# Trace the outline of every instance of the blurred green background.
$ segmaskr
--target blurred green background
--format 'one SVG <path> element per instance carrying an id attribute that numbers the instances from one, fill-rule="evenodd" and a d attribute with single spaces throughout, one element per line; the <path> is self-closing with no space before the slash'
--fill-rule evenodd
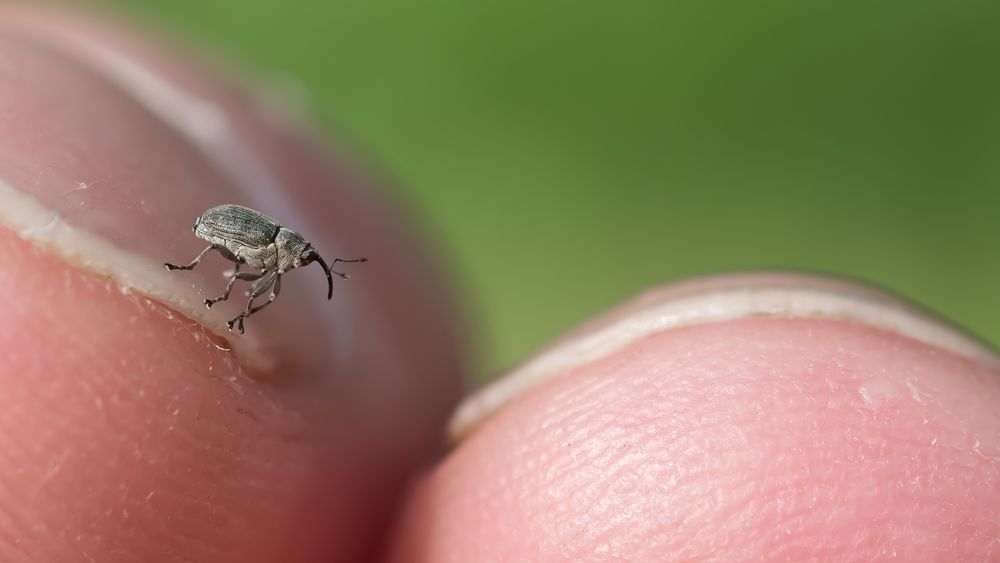
<path id="1" fill-rule="evenodd" d="M 485 376 L 510 365 L 572 325 L 646 287 L 676 278 L 737 269 L 796 268 L 850 275 L 888 286 L 962 323 L 994 343 L 1000 340 L 1000 46 L 1000 2 L 810 2 L 398 1 L 117 0 L 111 3 L 162 23 L 262 70 L 295 76 L 311 93 L 320 118 L 369 152 L 397 179 L 405 200 L 427 221 L 466 291 L 467 303 L 483 334 L 478 370 Z"/>

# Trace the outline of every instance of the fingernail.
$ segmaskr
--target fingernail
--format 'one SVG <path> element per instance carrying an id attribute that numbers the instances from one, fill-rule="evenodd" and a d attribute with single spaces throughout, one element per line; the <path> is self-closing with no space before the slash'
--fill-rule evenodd
<path id="1" fill-rule="evenodd" d="M 595 362 L 651 334 L 688 326 L 761 316 L 774 317 L 836 319 L 863 324 L 902 335 L 991 366 L 1000 366 L 1000 359 L 989 347 L 955 327 L 909 303 L 884 291 L 847 280 L 793 273 L 750 273 L 703 278 L 680 282 L 646 292 L 576 329 L 517 368 L 486 386 L 462 402 L 451 419 L 449 432 L 455 442 L 472 433 L 477 426 L 516 397 L 549 380 L 570 372 L 577 367 Z"/>
<path id="2" fill-rule="evenodd" d="M 423 343 L 425 351 L 442 347 L 428 340 L 452 336 L 435 282 L 406 232 L 379 196 L 344 166 L 319 148 L 308 131 L 289 129 L 274 107 L 239 88 L 206 78 L 166 53 L 112 25 L 60 11 L 8 6 L 0 10 L 0 80 L 6 85 L 0 95 L 0 223 L 80 267 L 110 278 L 126 289 L 158 300 L 201 324 L 236 355 L 247 370 L 264 378 L 291 372 L 358 372 L 360 362 L 377 362 L 376 371 L 404 372 L 409 366 L 397 351 Z M 226 323 L 245 307 L 240 286 L 228 300 L 206 309 L 204 299 L 221 296 L 226 281 L 222 272 L 233 265 L 212 255 L 192 271 L 167 271 L 162 263 L 187 263 L 208 244 L 192 235 L 191 222 L 205 210 L 224 203 L 239 203 L 262 211 L 304 235 L 325 258 L 369 256 L 369 263 L 355 264 L 351 281 L 335 279 L 334 302 L 327 301 L 326 279 L 318 264 L 285 274 L 279 300 L 247 321 L 245 335 L 229 331 Z M 425 299 L 406 299 L 395 280 L 408 274 L 415 285 L 409 295 L 425 295 Z M 423 327 L 440 328 L 446 334 L 417 330 L 418 318 Z"/>

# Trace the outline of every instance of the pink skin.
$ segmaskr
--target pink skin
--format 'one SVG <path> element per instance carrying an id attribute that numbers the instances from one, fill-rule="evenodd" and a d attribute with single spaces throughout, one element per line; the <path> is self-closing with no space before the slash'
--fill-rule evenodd
<path id="1" fill-rule="evenodd" d="M 62 213 L 67 221 L 157 260 L 184 261 L 201 249 L 189 228 L 195 212 L 227 200 L 255 204 L 299 227 L 321 249 L 363 252 L 373 259 L 327 303 L 320 269 L 291 274 L 280 301 L 247 327 L 271 336 L 287 367 L 270 383 L 253 379 L 193 321 L 50 255 L 5 229 L 0 229 L 0 379 L 0 561 L 136 561 L 289 562 L 370 560 L 389 544 L 391 561 L 766 560 L 991 560 L 1000 557 L 1000 373 L 924 344 L 849 322 L 781 319 L 732 321 L 659 333 L 530 391 L 503 409 L 422 478 L 400 513 L 400 491 L 440 450 L 443 423 L 458 393 L 462 348 L 449 299 L 397 215 L 371 190 L 285 119 L 261 111 L 251 96 L 122 27 L 77 15 L 3 7 L 0 18 L 0 178 Z M 70 42 L 82 38 L 128 56 L 159 79 L 224 109 L 239 140 L 275 182 L 223 172 L 232 152 L 215 153 L 168 126 Z M 191 283 L 221 291 L 223 263 L 216 256 L 190 275 Z M 324 361 L 302 360 L 303 345 Z M 78 182 L 97 182 L 91 189 L 72 191 Z"/>
<path id="2" fill-rule="evenodd" d="M 528 392 L 493 417 L 418 486 L 403 521 L 394 561 L 739 561 L 760 560 L 779 561 L 990 561 L 1000 557 L 1000 373 L 907 338 L 842 321 L 770 319 L 737 321 L 679 329 L 650 336 L 609 357 Z"/>

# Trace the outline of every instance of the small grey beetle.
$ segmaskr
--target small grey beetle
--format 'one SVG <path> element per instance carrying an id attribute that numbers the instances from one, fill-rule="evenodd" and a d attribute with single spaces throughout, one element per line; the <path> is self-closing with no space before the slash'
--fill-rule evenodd
<path id="1" fill-rule="evenodd" d="M 251 287 L 245 311 L 226 323 L 231 332 L 236 323 L 240 333 L 244 333 L 244 320 L 273 302 L 279 293 L 281 285 L 281 275 L 292 269 L 307 265 L 315 261 L 321 265 L 328 279 L 328 299 L 332 299 L 333 291 L 332 273 L 349 280 L 349 274 L 332 270 L 332 266 L 339 262 L 366 262 L 368 258 L 348 259 L 335 258 L 330 267 L 300 234 L 280 225 L 276 220 L 250 208 L 233 204 L 226 204 L 209 209 L 196 219 L 193 225 L 194 233 L 211 244 L 185 266 L 164 263 L 167 270 L 192 270 L 213 249 L 218 251 L 223 257 L 236 263 L 235 269 L 221 297 L 205 300 L 205 305 L 209 308 L 217 302 L 227 300 L 237 280 L 254 281 L 263 279 Z M 267 303 L 253 307 L 254 299 L 271 289 Z M 252 272 L 239 272 L 243 263 L 258 271 Z"/>

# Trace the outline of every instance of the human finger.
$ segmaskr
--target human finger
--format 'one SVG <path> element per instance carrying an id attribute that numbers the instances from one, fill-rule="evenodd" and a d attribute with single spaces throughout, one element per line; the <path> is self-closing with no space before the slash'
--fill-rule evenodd
<path id="1" fill-rule="evenodd" d="M 851 283 L 804 276 L 746 275 L 693 281 L 651 292 L 583 327 L 466 403 L 456 419 L 457 434 L 465 438 L 451 455 L 417 485 L 401 524 L 391 561 L 686 561 L 691 560 L 990 561 L 1000 530 L 995 508 L 1000 504 L 1000 362 L 989 349 L 951 327 L 882 292 Z"/>
<path id="2" fill-rule="evenodd" d="M 142 35 L 139 28 L 60 9 L 6 5 L 0 13 L 0 245 L 3 249 L 0 343 L 3 352 L 0 445 L 0 559 L 7 561 L 200 561 L 355 560 L 373 548 L 406 476 L 440 448 L 440 427 L 457 393 L 461 356 L 451 305 L 404 221 L 352 167 L 331 156 L 308 130 L 244 85 L 235 85 Z M 229 301 L 207 309 L 202 302 L 223 292 L 225 261 L 212 256 L 191 272 L 166 272 L 163 262 L 187 262 L 203 248 L 189 229 L 196 215 L 220 203 L 241 203 L 267 212 L 301 233 L 329 258 L 367 255 L 350 282 L 336 280 L 337 295 L 328 303 L 325 275 L 315 266 L 287 273 L 275 304 L 248 320 L 245 335 L 229 333 L 224 324 L 246 305 L 240 287 Z"/>

